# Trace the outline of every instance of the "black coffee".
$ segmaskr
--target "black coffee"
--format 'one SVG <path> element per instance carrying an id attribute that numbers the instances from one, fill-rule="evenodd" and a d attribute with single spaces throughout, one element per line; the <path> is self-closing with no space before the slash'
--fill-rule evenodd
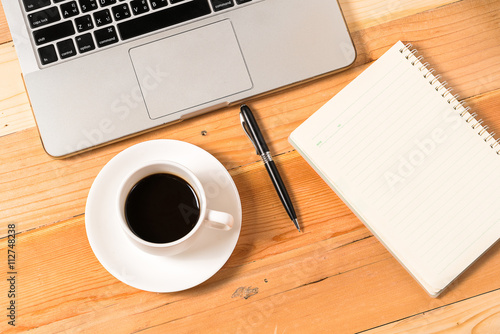
<path id="1" fill-rule="evenodd" d="M 200 215 L 199 202 L 195 192 L 189 184 L 181 178 L 171 174 L 161 173 L 147 176 L 138 182 L 132 189 L 128 195 L 125 205 L 125 214 L 127 222 L 131 230 L 141 239 L 154 243 L 165 243 L 175 241 L 187 235 L 194 227 Z"/>

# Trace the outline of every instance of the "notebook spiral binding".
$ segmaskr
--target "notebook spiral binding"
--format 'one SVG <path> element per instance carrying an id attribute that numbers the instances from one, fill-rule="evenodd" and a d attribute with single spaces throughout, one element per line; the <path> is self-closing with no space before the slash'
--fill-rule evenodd
<path id="1" fill-rule="evenodd" d="M 417 50 L 412 48 L 412 44 L 408 43 L 398 51 L 408 60 L 409 60 L 412 66 L 416 66 L 422 73 L 424 78 L 428 80 L 428 81 L 442 97 L 446 99 L 447 103 L 451 105 L 467 123 L 469 123 L 472 129 L 476 130 L 478 135 L 500 156 L 500 138 L 496 139 L 494 137 L 496 133 L 488 131 L 488 126 L 484 125 L 482 120 L 476 118 L 477 114 L 471 112 L 471 108 L 467 106 L 464 101 L 460 101 L 458 94 L 452 94 L 453 89 L 449 87 L 447 89 L 447 82 L 438 80 L 442 77 L 433 73 L 436 71 L 428 68 L 429 64 L 428 62 L 422 63 L 423 59 L 423 56 L 416 56 Z"/>

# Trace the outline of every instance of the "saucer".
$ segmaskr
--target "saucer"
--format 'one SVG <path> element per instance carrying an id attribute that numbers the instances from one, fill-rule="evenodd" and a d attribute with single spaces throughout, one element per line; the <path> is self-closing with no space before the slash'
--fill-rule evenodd
<path id="1" fill-rule="evenodd" d="M 238 191 L 229 173 L 217 159 L 203 149 L 188 143 L 174 140 L 152 140 L 129 147 L 110 160 L 102 169 L 92 184 L 87 200 L 85 214 L 85 221 L 87 236 L 91 247 L 97 258 L 107 271 L 119 280 L 133 287 L 143 290 L 155 292 L 173 292 L 187 289 L 202 283 L 214 275 L 226 262 L 234 250 L 241 230 L 242 210 Z M 115 209 L 116 196 L 120 182 L 134 167 L 151 160 L 171 160 L 186 166 L 200 179 L 206 192 L 208 208 L 229 213 L 234 217 L 234 226 L 229 232 L 203 226 L 196 244 L 180 254 L 172 256 L 161 256 L 148 254 L 134 246 L 119 224 L 119 219 Z"/>

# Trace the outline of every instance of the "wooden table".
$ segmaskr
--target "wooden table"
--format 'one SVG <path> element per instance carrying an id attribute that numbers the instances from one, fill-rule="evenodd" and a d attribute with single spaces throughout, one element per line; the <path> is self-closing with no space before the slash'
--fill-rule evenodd
<path id="1" fill-rule="evenodd" d="M 429 333 L 433 332 L 500 333 L 500 243 L 492 248 L 436 299 L 430 297 L 324 183 L 287 141 L 290 132 L 353 79 L 397 41 L 411 42 L 454 89 L 495 132 L 500 134 L 500 1 L 452 0 L 343 0 L 341 4 L 358 53 L 354 66 L 347 71 L 248 101 L 260 122 L 296 207 L 304 233 L 298 233 L 286 214 L 262 165 L 240 127 L 237 107 L 230 107 L 71 158 L 55 160 L 44 154 L 22 82 L 17 58 L 1 7 L 0 19 L 0 262 L 4 275 L 0 281 L 0 332 L 7 333 L 30 330 L 34 332 L 149 333 L 319 333 L 352 333 L 366 330 L 370 333 Z M 92 252 L 85 231 L 85 204 L 91 184 L 102 167 L 119 152 L 135 144 L 157 138 L 178 139 L 197 145 L 211 153 L 223 163 L 235 181 L 241 197 L 243 217 L 241 234 L 232 256 L 219 272 L 199 286 L 182 292 L 163 294 L 140 291 L 122 283 L 106 271 Z M 14 224 L 16 235 L 15 327 L 8 325 L 9 289 L 7 260 L 9 224 Z"/>

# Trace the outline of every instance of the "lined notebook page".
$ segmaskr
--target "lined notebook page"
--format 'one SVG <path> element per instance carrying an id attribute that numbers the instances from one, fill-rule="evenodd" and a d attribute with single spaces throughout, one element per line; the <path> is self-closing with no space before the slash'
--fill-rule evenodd
<path id="1" fill-rule="evenodd" d="M 455 110 L 429 80 L 424 78 L 421 63 L 413 64 L 399 51 L 405 46 L 400 41 L 291 134 L 290 141 L 305 158 L 379 239 L 431 295 L 435 296 L 484 252 L 500 238 L 500 156 L 490 146 L 494 139 L 487 142 L 478 133 L 483 127 L 471 128 L 476 122 L 468 112 L 460 116 L 462 109 Z"/>

